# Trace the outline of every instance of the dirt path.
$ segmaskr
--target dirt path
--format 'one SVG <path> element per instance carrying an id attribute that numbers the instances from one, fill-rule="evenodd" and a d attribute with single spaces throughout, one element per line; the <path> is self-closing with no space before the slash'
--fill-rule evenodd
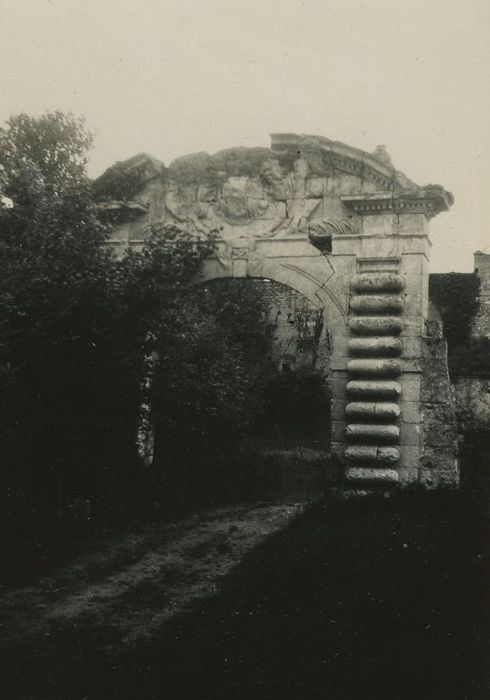
<path id="1" fill-rule="evenodd" d="M 97 550 L 84 556 L 31 586 L 0 595 L 0 623 L 3 642 L 27 641 L 47 637 L 80 625 L 104 625 L 118 643 L 129 644 L 151 635 L 154 629 L 173 616 L 185 611 L 196 598 L 212 595 L 218 591 L 222 579 L 245 554 L 270 535 L 286 526 L 303 508 L 302 504 L 280 505 L 260 505 L 217 509 L 170 524 L 161 524 L 147 528 L 141 533 L 111 540 Z"/>

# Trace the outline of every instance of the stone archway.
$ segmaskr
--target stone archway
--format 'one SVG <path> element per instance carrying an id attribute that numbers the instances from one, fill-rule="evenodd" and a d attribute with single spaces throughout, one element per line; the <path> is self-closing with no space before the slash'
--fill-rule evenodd
<path id="1" fill-rule="evenodd" d="M 428 475 L 424 463 L 424 424 L 421 397 L 426 323 L 428 316 L 429 219 L 452 205 L 452 196 L 438 185 L 420 187 L 394 168 L 383 146 L 370 153 L 322 137 L 273 134 L 271 148 L 234 148 L 211 155 L 200 153 L 176 159 L 168 168 L 144 154 L 117 166 L 126 174 L 135 170 L 141 175 L 141 189 L 132 202 L 120 203 L 120 222 L 113 244 L 121 249 L 140 245 L 148 225 L 169 222 L 199 233 L 219 229 L 217 253 L 205 263 L 200 280 L 224 277 L 266 277 L 297 289 L 325 312 L 331 334 L 332 448 L 345 465 L 346 480 L 353 485 L 405 485 L 418 481 L 436 486 L 440 480 L 436 468 Z M 444 484 L 458 483 L 456 466 L 444 473 Z"/>
<path id="2" fill-rule="evenodd" d="M 331 340 L 323 305 L 315 298 L 309 298 L 297 288 L 269 277 L 253 277 L 249 276 L 237 277 L 208 277 L 203 273 L 193 289 L 205 288 L 212 298 L 213 288 L 221 289 L 221 299 L 225 304 L 230 301 L 225 291 L 228 284 L 234 292 L 233 300 L 236 304 L 237 291 L 251 289 L 255 292 L 254 300 L 260 307 L 261 312 L 267 319 L 267 325 L 273 337 L 283 348 L 283 353 L 297 355 L 300 351 L 300 344 L 304 346 L 306 341 L 310 358 L 306 362 L 313 367 L 319 366 L 328 375 L 330 359 Z M 250 305 L 250 299 L 245 298 L 245 304 Z"/>
<path id="3" fill-rule="evenodd" d="M 235 344 L 238 372 L 246 372 L 240 396 L 245 406 L 245 420 L 234 442 L 234 448 L 241 456 L 239 478 L 245 492 L 252 492 L 259 498 L 291 501 L 316 500 L 338 480 L 338 473 L 334 474 L 330 457 L 330 393 L 329 389 L 330 347 L 328 330 L 322 307 L 292 287 L 268 278 L 239 276 L 205 279 L 193 288 L 192 295 L 195 300 Z"/>

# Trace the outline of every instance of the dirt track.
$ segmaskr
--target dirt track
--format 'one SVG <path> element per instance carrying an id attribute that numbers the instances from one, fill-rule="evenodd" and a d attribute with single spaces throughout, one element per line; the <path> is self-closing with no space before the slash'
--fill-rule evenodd
<path id="1" fill-rule="evenodd" d="M 161 524 L 147 528 L 141 533 L 107 541 L 103 546 L 31 585 L 0 595 L 0 620 L 3 643 L 36 641 L 70 629 L 76 630 L 78 625 L 104 625 L 110 632 L 115 644 L 130 644 L 151 635 L 153 630 L 172 617 L 185 611 L 195 599 L 215 594 L 219 590 L 220 582 L 245 554 L 270 535 L 287 525 L 302 509 L 302 504 L 282 505 L 259 505 L 217 509 L 170 524 Z"/>

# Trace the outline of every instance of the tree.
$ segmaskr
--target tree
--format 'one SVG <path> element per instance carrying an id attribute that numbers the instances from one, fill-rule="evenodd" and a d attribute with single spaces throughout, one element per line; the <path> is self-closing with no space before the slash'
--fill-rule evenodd
<path id="1" fill-rule="evenodd" d="M 93 141 L 92 135 L 86 130 L 84 120 L 58 111 L 47 113 L 38 118 L 32 117 L 24 113 L 11 117 L 0 131 L 0 190 L 15 202 L 24 204 L 32 198 L 35 204 L 43 190 L 49 196 L 59 196 L 86 181 L 85 167 L 87 162 L 87 155 Z"/>
<path id="2" fill-rule="evenodd" d="M 1 190 L 10 199 L 9 206 L 0 205 L 0 413 L 1 419 L 0 458 L 10 494 L 22 492 L 55 503 L 66 486 L 68 471 L 73 477 L 84 460 L 84 376 L 93 363 L 99 336 L 104 332 L 114 264 L 105 244 L 110 229 L 101 221 L 90 198 L 84 168 L 91 139 L 81 120 L 55 111 L 36 119 L 23 114 L 11 118 L 0 132 L 0 158 Z"/>
<path id="3" fill-rule="evenodd" d="M 134 495 L 143 480 L 137 457 L 138 411 L 144 396 L 147 361 L 160 341 L 181 332 L 180 309 L 185 298 L 185 288 L 212 245 L 171 226 L 153 230 L 141 250 L 116 261 L 107 242 L 110 231 L 93 199 L 84 168 L 91 139 L 81 120 L 56 112 L 36 119 L 22 115 L 10 119 L 1 133 L 0 167 L 3 194 L 11 200 L 11 206 L 0 205 L 0 460 L 8 504 L 22 500 L 55 510 L 71 498 L 111 498 L 112 503 L 125 493 Z"/>
<path id="4" fill-rule="evenodd" d="M 229 497 L 232 492 L 243 495 L 251 475 L 240 472 L 243 448 L 257 409 L 257 386 L 272 339 L 272 325 L 268 319 L 268 306 L 256 286 L 225 280 L 224 286 L 218 282 L 188 290 L 179 304 L 179 313 L 171 333 L 160 335 L 159 358 L 153 377 L 151 402 L 155 427 L 155 454 L 154 467 L 160 482 L 168 492 L 179 495 L 186 503 L 208 503 Z"/>

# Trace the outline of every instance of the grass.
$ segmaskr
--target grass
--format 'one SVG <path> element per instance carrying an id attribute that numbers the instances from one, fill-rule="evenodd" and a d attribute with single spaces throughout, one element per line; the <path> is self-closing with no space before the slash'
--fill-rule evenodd
<path id="1" fill-rule="evenodd" d="M 1 649 L 5 672 L 2 685 L 7 700 L 113 700 L 217 700 L 221 699 L 306 700 L 420 699 L 477 700 L 489 697 L 490 546 L 488 509 L 479 501 L 458 494 L 405 493 L 389 500 L 339 503 L 331 501 L 308 509 L 305 514 L 251 552 L 228 577 L 218 596 L 198 601 L 191 611 L 162 626 L 149 642 L 140 642 L 129 647 L 113 636 L 110 625 L 98 626 L 94 620 L 81 620 L 77 628 L 56 630 L 38 643 Z M 144 598 L 152 592 L 140 591 Z"/>

